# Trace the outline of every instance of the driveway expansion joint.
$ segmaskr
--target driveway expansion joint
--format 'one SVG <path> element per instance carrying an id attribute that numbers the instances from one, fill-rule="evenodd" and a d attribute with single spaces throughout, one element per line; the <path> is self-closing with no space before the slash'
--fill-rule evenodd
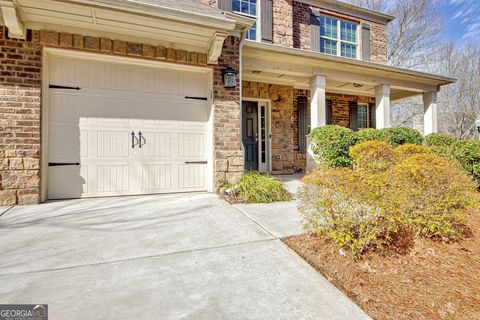
<path id="1" fill-rule="evenodd" d="M 277 238 L 270 238 L 268 239 L 256 240 L 230 244 L 201 248 L 186 250 L 155 255 L 143 256 L 117 260 L 94 263 L 78 265 L 47 269 L 43 269 L 21 272 L 16 273 L 12 273 L 0 274 L 0 278 L 10 278 L 23 275 L 43 273 L 64 271 L 90 267 L 106 265 L 113 264 L 117 264 L 129 262 L 145 260 L 177 255 L 206 251 L 234 247 L 238 247 L 251 244 L 260 243 L 264 243 L 274 241 L 278 241 L 283 242 Z"/>

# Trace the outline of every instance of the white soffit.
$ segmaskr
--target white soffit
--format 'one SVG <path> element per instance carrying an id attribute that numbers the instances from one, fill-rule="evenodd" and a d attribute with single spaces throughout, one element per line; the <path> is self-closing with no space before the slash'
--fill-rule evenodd
<path id="1" fill-rule="evenodd" d="M 209 16 L 202 13 L 195 13 L 128 1 L 94 0 L 20 0 L 10 1 L 0 0 L 0 3 L 9 2 L 15 5 L 18 21 L 30 29 L 49 30 L 79 33 L 91 30 L 91 35 L 98 36 L 103 34 L 114 39 L 132 41 L 147 40 L 146 44 L 161 45 L 175 48 L 208 53 L 209 63 L 216 63 L 220 53 L 218 47 L 223 45 L 223 40 L 236 28 L 236 21 L 221 14 Z M 4 23 L 11 29 L 7 23 L 5 12 L 3 12 Z"/>

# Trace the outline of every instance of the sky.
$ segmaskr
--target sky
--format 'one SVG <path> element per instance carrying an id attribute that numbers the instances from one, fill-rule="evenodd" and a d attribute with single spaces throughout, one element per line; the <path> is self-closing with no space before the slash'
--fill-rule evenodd
<path id="1" fill-rule="evenodd" d="M 463 43 L 473 41 L 480 42 L 480 0 L 444 0 L 441 6 L 441 10 L 445 18 L 444 29 L 444 37 L 449 40 L 459 43 Z"/>

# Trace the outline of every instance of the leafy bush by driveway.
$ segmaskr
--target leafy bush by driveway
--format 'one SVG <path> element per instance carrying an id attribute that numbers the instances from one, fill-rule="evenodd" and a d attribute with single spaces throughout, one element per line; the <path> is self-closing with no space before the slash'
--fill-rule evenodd
<path id="1" fill-rule="evenodd" d="M 421 152 L 408 156 L 408 152 L 399 152 L 404 156 L 391 158 L 395 153 L 388 144 L 367 142 L 352 148 L 354 158 L 355 168 L 320 168 L 304 178 L 304 185 L 300 192 L 300 210 L 302 214 L 305 228 L 316 233 L 326 235 L 340 246 L 349 250 L 356 258 L 369 249 L 381 249 L 391 245 L 398 246 L 398 240 L 418 236 L 429 237 L 448 241 L 462 238 L 467 231 L 465 211 L 475 204 L 472 196 L 476 188 L 470 177 L 462 170 L 458 164 L 441 157 Z M 375 148 L 374 153 L 383 157 L 372 157 L 368 150 L 373 144 Z M 408 245 L 412 241 L 404 241 L 401 245 Z"/>

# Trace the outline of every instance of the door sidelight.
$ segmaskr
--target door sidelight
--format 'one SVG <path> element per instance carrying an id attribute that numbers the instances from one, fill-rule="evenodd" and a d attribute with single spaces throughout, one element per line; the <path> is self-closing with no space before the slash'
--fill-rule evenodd
<path id="1" fill-rule="evenodd" d="M 141 130 L 140 132 L 139 130 L 139 148 L 143 148 L 141 147 L 146 144 L 146 140 L 142 134 Z"/>
<path id="2" fill-rule="evenodd" d="M 135 136 L 135 134 L 133 130 L 131 133 L 131 141 L 132 149 L 134 149 L 136 145 L 140 144 L 139 143 L 139 139 Z"/>

